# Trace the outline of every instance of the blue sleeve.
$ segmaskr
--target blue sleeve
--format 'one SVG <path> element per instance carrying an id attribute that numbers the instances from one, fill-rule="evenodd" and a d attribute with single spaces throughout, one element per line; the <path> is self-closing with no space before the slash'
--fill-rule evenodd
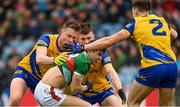
<path id="1" fill-rule="evenodd" d="M 101 61 L 103 66 L 109 63 L 112 63 L 111 59 L 108 54 L 107 52 L 104 52 L 102 56 L 102 60 Z"/>
<path id="2" fill-rule="evenodd" d="M 132 35 L 134 31 L 135 25 L 135 19 L 133 19 L 129 22 L 131 23 L 129 23 L 125 26 L 121 29 L 123 29 L 127 31 Z"/>
<path id="3" fill-rule="evenodd" d="M 48 35 L 43 35 L 45 36 L 41 36 L 38 41 L 37 44 L 37 46 L 43 46 L 48 48 L 50 43 L 50 39 Z"/>

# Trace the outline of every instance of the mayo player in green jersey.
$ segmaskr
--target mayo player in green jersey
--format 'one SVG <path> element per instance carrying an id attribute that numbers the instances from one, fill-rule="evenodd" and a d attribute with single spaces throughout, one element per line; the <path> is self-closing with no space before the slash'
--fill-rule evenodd
<path id="1" fill-rule="evenodd" d="M 71 91 L 77 93 L 81 93 L 85 91 L 91 90 L 92 87 L 87 85 L 82 85 L 83 78 L 86 74 L 90 68 L 91 63 L 93 63 L 97 61 L 97 60 L 101 58 L 102 52 L 100 51 L 90 51 L 88 52 L 83 52 L 78 54 L 70 55 L 67 56 L 67 61 L 62 64 L 62 66 L 56 66 L 49 69 L 45 74 L 42 79 L 38 84 L 35 89 L 34 95 L 40 104 L 40 105 L 47 106 L 60 106 L 58 105 L 64 106 L 68 105 L 69 106 L 77 105 L 75 106 L 81 105 L 86 106 L 90 106 L 91 104 L 77 97 L 65 95 L 62 90 L 71 83 L 70 88 L 71 86 Z"/>

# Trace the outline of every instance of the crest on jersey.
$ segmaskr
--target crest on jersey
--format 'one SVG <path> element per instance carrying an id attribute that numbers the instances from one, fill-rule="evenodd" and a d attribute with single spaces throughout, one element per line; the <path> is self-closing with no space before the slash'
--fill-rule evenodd
<path id="1" fill-rule="evenodd" d="M 130 24 L 128 24 L 124 27 L 130 28 L 131 25 L 133 25 L 129 23 Z"/>

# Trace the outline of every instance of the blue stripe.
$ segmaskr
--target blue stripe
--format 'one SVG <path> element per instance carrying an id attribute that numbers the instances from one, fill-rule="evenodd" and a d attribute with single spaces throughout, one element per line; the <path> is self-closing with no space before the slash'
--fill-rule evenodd
<path id="1" fill-rule="evenodd" d="M 112 63 L 111 59 L 108 54 L 107 51 L 105 51 L 102 56 L 102 60 L 101 58 L 102 65 L 105 65 L 109 63 Z"/>
<path id="2" fill-rule="evenodd" d="M 37 46 L 43 46 L 48 47 L 45 45 L 41 44 L 37 44 Z"/>
<path id="3" fill-rule="evenodd" d="M 135 27 L 135 19 L 132 19 L 129 24 L 128 23 L 125 27 L 121 28 L 127 30 L 130 34 L 131 36 L 133 34 Z"/>
<path id="4" fill-rule="evenodd" d="M 144 46 L 142 46 L 143 56 L 148 59 L 153 60 L 164 63 L 164 64 L 169 63 L 174 63 L 175 62 L 168 54 L 164 53 L 157 49 L 151 46 L 142 45 Z"/>
<path id="5" fill-rule="evenodd" d="M 39 67 L 36 63 L 36 50 L 35 50 L 31 53 L 30 58 L 30 64 L 32 71 L 32 73 L 38 77 L 36 73 L 36 69 L 38 73 L 41 77 L 41 75 Z"/>
<path id="6" fill-rule="evenodd" d="M 50 41 L 49 35 L 47 34 L 42 36 L 38 39 L 43 41 L 48 45 L 45 47 L 49 47 Z M 42 44 L 37 44 L 39 46 Z M 43 43 L 42 46 L 44 46 Z"/>
<path id="7" fill-rule="evenodd" d="M 28 74 L 29 75 L 33 75 L 28 72 L 30 71 L 28 71 L 22 67 L 21 66 L 17 66 L 16 69 L 17 70 L 22 70 Z M 35 77 L 39 79 L 41 78 L 37 77 Z"/>
<path id="8" fill-rule="evenodd" d="M 110 80 L 108 76 L 106 74 L 106 79 L 110 84 Z"/>

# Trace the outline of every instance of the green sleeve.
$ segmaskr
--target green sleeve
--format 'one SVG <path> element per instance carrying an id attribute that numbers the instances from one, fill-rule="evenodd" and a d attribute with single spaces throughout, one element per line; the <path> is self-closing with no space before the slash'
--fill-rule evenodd
<path id="1" fill-rule="evenodd" d="M 81 76 L 85 76 L 88 71 L 90 68 L 90 61 L 87 55 L 83 52 L 84 53 L 79 53 L 81 54 L 77 56 L 79 57 L 75 57 L 74 60 L 75 68 L 75 72 L 73 73 L 80 75 Z"/>

